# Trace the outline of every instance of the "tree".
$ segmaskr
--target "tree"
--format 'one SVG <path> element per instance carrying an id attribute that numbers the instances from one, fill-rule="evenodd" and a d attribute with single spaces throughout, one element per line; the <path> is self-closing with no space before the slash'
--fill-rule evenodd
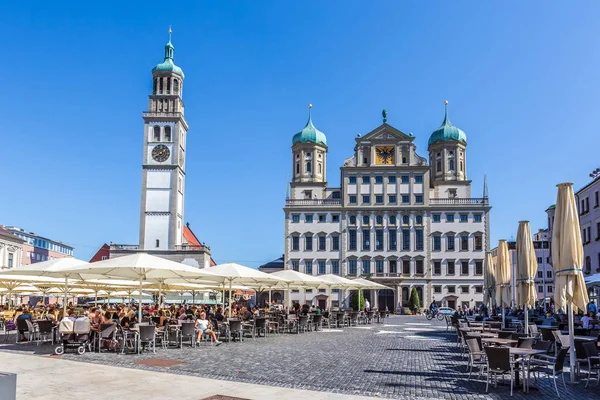
<path id="1" fill-rule="evenodd" d="M 420 306 L 420 301 L 416 288 L 413 288 L 409 299 L 408 306 L 412 312 L 415 308 L 419 309 L 421 305 Z"/>
<path id="2" fill-rule="evenodd" d="M 359 311 L 364 309 L 365 301 L 365 299 L 360 290 L 356 290 L 358 291 L 355 291 L 352 297 L 351 303 L 351 307 L 356 311 Z M 359 297 L 360 295 L 360 304 L 358 304 Z"/>

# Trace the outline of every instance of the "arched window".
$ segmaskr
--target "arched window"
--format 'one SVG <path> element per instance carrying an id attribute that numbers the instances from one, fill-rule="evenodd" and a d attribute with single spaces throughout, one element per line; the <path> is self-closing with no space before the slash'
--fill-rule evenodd
<path id="1" fill-rule="evenodd" d="M 163 90 L 163 79 L 161 78 L 159 78 L 159 94 L 162 94 Z"/>
<path id="2" fill-rule="evenodd" d="M 178 94 L 179 90 L 179 83 L 178 79 L 174 79 L 174 94 Z"/>
<path id="3" fill-rule="evenodd" d="M 312 168 L 311 167 L 311 163 L 309 160 L 306 164 L 306 171 L 307 173 L 311 173 Z"/>
<path id="4" fill-rule="evenodd" d="M 464 171 L 463 166 L 463 161 L 460 161 L 460 171 Z"/>
<path id="5" fill-rule="evenodd" d="M 156 94 L 157 86 L 157 78 L 154 78 L 153 83 L 153 94 Z"/>
<path id="6" fill-rule="evenodd" d="M 587 256 L 585 260 L 586 269 L 586 273 L 590 273 L 591 269 L 591 257 L 589 256 Z"/>
<path id="7" fill-rule="evenodd" d="M 368 225 L 369 223 L 369 216 L 363 216 L 363 224 Z"/>
<path id="8" fill-rule="evenodd" d="M 349 220 L 351 225 L 355 225 L 356 223 L 356 216 L 351 215 Z"/>
<path id="9" fill-rule="evenodd" d="M 298 163 L 296 163 L 296 174 L 299 174 L 300 172 L 300 164 Z"/>
<path id="10" fill-rule="evenodd" d="M 170 94 L 171 84 L 171 79 L 169 78 L 167 78 L 167 94 Z"/>
<path id="11" fill-rule="evenodd" d="M 379 225 L 383 224 L 383 217 L 381 216 L 377 216 L 376 219 L 376 223 Z"/>
<path id="12" fill-rule="evenodd" d="M 170 142 L 171 140 L 171 128 L 170 126 L 166 126 L 165 129 L 165 141 Z"/>
<path id="13" fill-rule="evenodd" d="M 454 161 L 455 160 L 451 159 L 449 161 L 449 170 L 452 170 L 450 171 L 454 170 Z"/>
<path id="14" fill-rule="evenodd" d="M 160 141 L 160 127 L 158 126 L 154 126 L 153 131 L 154 141 Z"/>

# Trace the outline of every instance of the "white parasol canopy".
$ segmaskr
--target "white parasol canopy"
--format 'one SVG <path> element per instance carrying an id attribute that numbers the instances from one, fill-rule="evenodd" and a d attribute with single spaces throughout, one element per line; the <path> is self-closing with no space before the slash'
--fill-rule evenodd
<path id="1" fill-rule="evenodd" d="M 291 306 L 291 288 L 299 288 L 318 287 L 318 286 L 326 283 L 326 281 L 314 276 L 303 273 L 291 269 L 287 269 L 272 273 L 271 275 L 281 278 L 286 279 L 286 282 L 279 282 L 276 286 L 283 286 L 287 288 L 288 294 L 288 310 Z"/>
<path id="2" fill-rule="evenodd" d="M 517 266 L 516 270 L 517 276 L 517 304 L 521 306 L 525 306 L 525 333 L 529 333 L 528 312 L 529 307 L 534 307 L 537 299 L 537 292 L 535 286 L 535 278 L 538 266 L 530 228 L 528 221 L 520 221 L 517 234 L 516 250 L 517 262 Z"/>

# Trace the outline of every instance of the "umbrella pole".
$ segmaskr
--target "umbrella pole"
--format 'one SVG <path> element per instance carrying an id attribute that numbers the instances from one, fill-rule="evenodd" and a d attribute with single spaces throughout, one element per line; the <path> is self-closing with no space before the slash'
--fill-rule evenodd
<path id="1" fill-rule="evenodd" d="M 98 289 L 96 289 L 95 292 L 95 305 L 97 308 L 98 304 Z"/>
<path id="2" fill-rule="evenodd" d="M 229 286 L 229 314 L 230 318 L 233 318 L 232 311 L 232 279 L 230 279 Z"/>
<path id="3" fill-rule="evenodd" d="M 288 291 L 287 289 L 288 295 L 288 312 L 290 311 L 291 307 L 291 286 L 292 285 L 288 284 Z"/>
<path id="4" fill-rule="evenodd" d="M 505 308 L 503 304 L 502 309 L 502 330 L 506 329 L 505 328 Z"/>
<path id="5" fill-rule="evenodd" d="M 528 334 L 529 331 L 528 330 L 529 325 L 528 320 L 528 306 L 529 305 L 525 304 L 525 329 L 524 333 Z"/>
<path id="6" fill-rule="evenodd" d="M 571 383 L 575 383 L 575 371 L 576 361 L 574 341 L 574 325 L 573 306 L 572 302 L 568 306 L 568 319 L 569 337 L 570 349 L 569 347 L 570 363 L 570 377 Z"/>
<path id="7" fill-rule="evenodd" d="M 139 311 L 139 323 L 143 322 L 142 321 L 143 314 L 142 307 L 142 288 L 143 282 L 141 277 L 140 276 L 139 285 Z"/>
<path id="8" fill-rule="evenodd" d="M 162 308 L 163 306 L 162 286 L 162 279 L 159 283 L 159 308 Z"/>
<path id="9" fill-rule="evenodd" d="M 66 275 L 65 277 L 64 295 L 63 298 L 63 317 L 67 316 L 66 315 L 67 297 L 68 283 L 68 279 Z"/>

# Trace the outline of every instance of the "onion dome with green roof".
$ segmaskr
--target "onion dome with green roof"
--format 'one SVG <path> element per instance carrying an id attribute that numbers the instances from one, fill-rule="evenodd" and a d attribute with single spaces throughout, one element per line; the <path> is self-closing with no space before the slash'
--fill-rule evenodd
<path id="1" fill-rule="evenodd" d="M 169 30 L 169 38 L 168 42 L 165 46 L 165 56 L 164 61 L 152 69 L 153 73 L 157 71 L 160 72 L 171 72 L 179 75 L 184 79 L 184 74 L 181 68 L 175 65 L 173 60 L 174 52 L 174 47 L 171 42 L 171 35 L 173 31 Z"/>
<path id="2" fill-rule="evenodd" d="M 434 130 L 430 137 L 428 142 L 428 146 L 440 141 L 451 141 L 451 140 L 463 142 L 465 144 L 467 143 L 466 136 L 465 132 L 457 127 L 453 126 L 448 117 L 447 106 L 448 102 L 446 100 L 445 105 L 445 116 L 442 124 L 438 129 Z"/>
<path id="3" fill-rule="evenodd" d="M 321 144 L 327 146 L 326 135 L 315 127 L 313 124 L 310 110 L 313 106 L 309 105 L 309 116 L 308 121 L 306 125 L 300 132 L 296 133 L 293 137 L 293 145 L 297 143 L 312 142 L 317 144 Z"/>

